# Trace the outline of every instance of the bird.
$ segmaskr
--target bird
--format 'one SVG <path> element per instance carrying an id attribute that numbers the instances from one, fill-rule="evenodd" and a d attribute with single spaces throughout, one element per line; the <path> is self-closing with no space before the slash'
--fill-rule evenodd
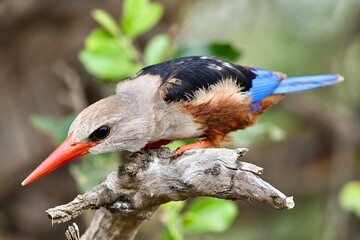
<path id="1" fill-rule="evenodd" d="M 343 79 L 342 75 L 334 74 L 288 77 L 283 73 L 250 66 L 244 66 L 210 56 L 189 56 L 171 60 L 145 67 L 134 76 L 119 82 L 116 87 L 116 94 L 109 96 L 94 103 L 83 110 L 74 120 L 69 129 L 67 138 L 22 182 L 23 187 L 70 161 L 88 153 L 95 154 L 125 150 L 135 152 L 145 149 L 158 148 L 175 140 L 200 138 L 193 143 L 179 147 L 173 154 L 174 159 L 192 148 L 219 147 L 222 142 L 228 140 L 228 133 L 254 125 L 259 116 L 268 109 L 282 100 L 285 94 L 318 88 L 340 83 Z"/>

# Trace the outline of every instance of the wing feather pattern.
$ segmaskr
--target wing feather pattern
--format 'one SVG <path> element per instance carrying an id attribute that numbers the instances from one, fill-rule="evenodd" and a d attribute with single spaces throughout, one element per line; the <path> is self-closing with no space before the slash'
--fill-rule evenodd
<path id="1" fill-rule="evenodd" d="M 162 82 L 159 89 L 159 93 L 167 103 L 184 101 L 189 102 L 194 99 L 194 93 L 200 89 L 207 89 L 211 86 L 218 83 L 223 80 L 228 79 L 233 79 L 242 91 L 248 91 L 252 86 L 252 81 L 256 76 L 255 72 L 250 71 L 254 68 L 245 67 L 221 60 L 209 57 L 192 56 L 194 57 L 185 57 L 176 59 L 147 67 L 139 72 L 138 76 L 148 74 L 161 76 Z"/>

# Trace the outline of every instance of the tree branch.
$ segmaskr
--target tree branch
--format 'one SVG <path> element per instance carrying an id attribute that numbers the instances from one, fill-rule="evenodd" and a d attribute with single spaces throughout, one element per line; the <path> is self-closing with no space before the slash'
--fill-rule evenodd
<path id="1" fill-rule="evenodd" d="M 105 207 L 96 212 L 91 225 L 81 239 L 133 239 L 142 221 L 149 218 L 161 204 L 171 201 L 184 200 L 191 197 L 208 196 L 231 200 L 243 200 L 248 201 L 255 200 L 279 209 L 290 209 L 294 207 L 293 197 L 288 197 L 259 177 L 262 172 L 262 168 L 239 160 L 248 150 L 243 148 L 234 150 L 226 149 L 203 149 L 187 151 L 180 157 L 170 162 L 171 152 L 167 147 L 142 153 L 132 154 L 130 162 L 119 167 L 118 171 L 111 172 L 103 182 L 83 195 L 79 195 L 70 203 L 49 209 L 45 211 L 54 224 L 67 221 L 80 215 L 87 209 L 96 209 Z"/>

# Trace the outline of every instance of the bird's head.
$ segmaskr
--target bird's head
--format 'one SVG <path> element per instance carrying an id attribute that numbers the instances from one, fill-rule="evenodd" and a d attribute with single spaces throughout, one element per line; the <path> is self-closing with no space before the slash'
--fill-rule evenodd
<path id="1" fill-rule="evenodd" d="M 75 119 L 71 125 L 68 133 L 68 137 L 25 179 L 22 183 L 23 186 L 34 181 L 70 161 L 80 156 L 90 153 L 96 154 L 100 153 L 111 152 L 119 150 L 126 150 L 135 151 L 140 149 L 146 142 L 148 127 L 146 123 L 147 119 L 142 118 L 141 110 L 135 109 L 134 104 L 130 104 L 132 100 L 129 96 L 125 95 L 121 96 L 117 95 L 113 95 L 97 102 L 84 109 Z"/>

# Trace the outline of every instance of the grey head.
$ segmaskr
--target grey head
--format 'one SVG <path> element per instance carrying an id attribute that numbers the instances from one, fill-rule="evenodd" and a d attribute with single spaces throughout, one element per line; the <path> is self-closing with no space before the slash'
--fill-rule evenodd
<path id="1" fill-rule="evenodd" d="M 111 152 L 120 150 L 137 151 L 146 145 L 151 137 L 153 130 L 153 118 L 150 112 L 143 111 L 134 97 L 130 95 L 113 95 L 96 102 L 83 110 L 75 119 L 71 125 L 68 134 L 71 135 L 71 140 L 76 143 L 81 142 L 92 142 L 97 144 L 90 148 L 88 152 L 95 154 L 100 153 Z"/>

